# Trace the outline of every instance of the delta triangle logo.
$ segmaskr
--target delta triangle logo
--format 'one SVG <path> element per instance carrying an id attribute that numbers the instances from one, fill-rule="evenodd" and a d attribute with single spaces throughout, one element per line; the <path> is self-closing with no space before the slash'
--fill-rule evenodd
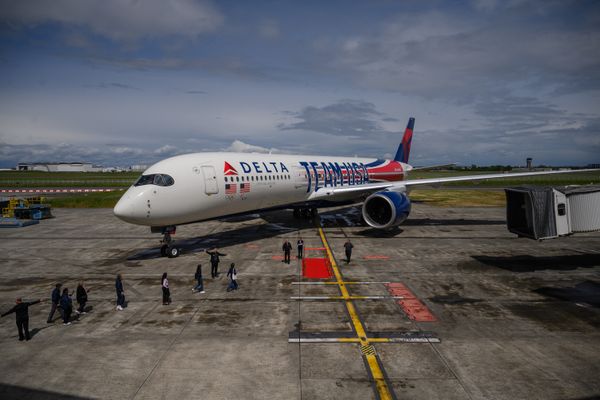
<path id="1" fill-rule="evenodd" d="M 226 160 L 224 163 L 224 175 L 229 176 L 234 175 L 238 175 L 238 173 L 235 168 L 230 165 Z"/>

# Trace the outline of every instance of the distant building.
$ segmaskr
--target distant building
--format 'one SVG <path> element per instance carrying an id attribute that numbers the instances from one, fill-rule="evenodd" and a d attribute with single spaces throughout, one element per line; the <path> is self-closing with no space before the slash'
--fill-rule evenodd
<path id="1" fill-rule="evenodd" d="M 130 168 L 131 171 L 143 171 L 147 169 L 148 167 L 149 166 L 142 164 L 138 164 L 140 165 L 132 165 Z"/>
<path id="2" fill-rule="evenodd" d="M 102 167 L 95 166 L 91 163 L 77 162 L 71 163 L 19 163 L 17 166 L 17 170 L 22 171 L 33 171 L 56 172 L 97 172 L 102 170 Z"/>
<path id="3" fill-rule="evenodd" d="M 528 158 L 526 159 L 526 163 L 527 167 L 526 168 L 530 170 L 532 169 L 532 158 Z"/>

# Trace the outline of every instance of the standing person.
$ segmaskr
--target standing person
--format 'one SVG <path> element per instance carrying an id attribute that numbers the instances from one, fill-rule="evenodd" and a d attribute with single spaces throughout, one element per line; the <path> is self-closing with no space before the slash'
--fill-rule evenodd
<path id="1" fill-rule="evenodd" d="M 168 305 L 171 303 L 169 285 L 166 272 L 164 272 L 161 279 L 163 305 Z"/>
<path id="2" fill-rule="evenodd" d="M 206 250 L 206 253 L 210 255 L 211 269 L 211 274 L 212 278 L 216 278 L 218 275 L 218 265 L 220 261 L 219 255 L 220 256 L 226 256 L 226 254 L 223 254 L 217 251 L 219 250 L 215 247 L 212 251 Z"/>
<path id="3" fill-rule="evenodd" d="M 303 258 L 303 254 L 304 242 L 301 236 L 297 242 L 298 259 L 302 259 Z"/>
<path id="4" fill-rule="evenodd" d="M 63 324 L 66 325 L 71 325 L 70 318 L 72 311 L 72 300 L 68 292 L 68 288 L 64 288 L 62 292 L 62 295 L 60 301 L 60 305 L 63 310 Z"/>
<path id="5" fill-rule="evenodd" d="M 125 301 L 125 295 L 122 281 L 122 277 L 121 274 L 118 274 L 116 280 L 115 285 L 117 297 L 117 305 L 116 310 L 120 311 L 124 309 L 123 308 Z"/>
<path id="6" fill-rule="evenodd" d="M 349 239 L 348 239 L 344 245 L 346 258 L 346 263 L 349 263 L 351 259 L 352 252 L 353 246 Z"/>
<path id="7" fill-rule="evenodd" d="M 282 249 L 284 252 L 284 262 L 288 264 L 290 264 L 290 256 L 292 248 L 292 247 L 288 240 L 285 240 L 284 245 L 283 243 Z"/>
<path id="8" fill-rule="evenodd" d="M 59 303 L 61 295 L 60 290 L 62 285 L 59 283 L 57 283 L 51 294 L 51 301 L 52 303 L 51 310 L 48 317 L 47 322 L 48 323 L 52 323 L 54 314 L 58 307 L 59 311 L 62 319 L 62 310 L 59 306 Z"/>
<path id="9" fill-rule="evenodd" d="M 227 291 L 236 290 L 238 289 L 237 278 L 237 272 L 235 268 L 235 263 L 231 263 L 230 267 L 227 274 L 227 277 L 230 277 L 230 282 L 227 288 Z"/>
<path id="10" fill-rule="evenodd" d="M 85 310 L 85 306 L 88 298 L 87 293 L 88 292 L 83 285 L 83 282 L 80 281 L 77 287 L 76 292 L 76 299 L 79 305 L 79 307 L 76 311 L 77 314 L 86 314 Z"/>
<path id="11" fill-rule="evenodd" d="M 28 307 L 41 302 L 41 299 L 31 302 L 23 302 L 20 297 L 16 299 L 16 305 L 8 311 L 0 315 L 1 318 L 14 312 L 16 315 L 16 323 L 18 330 L 19 337 L 19 341 L 23 341 L 24 339 L 28 341 L 31 339 L 29 329 L 29 322 Z"/>
<path id="12" fill-rule="evenodd" d="M 197 267 L 194 277 L 197 281 L 197 285 L 191 290 L 194 292 L 205 293 L 203 286 L 203 282 L 201 264 L 198 264 Z"/>

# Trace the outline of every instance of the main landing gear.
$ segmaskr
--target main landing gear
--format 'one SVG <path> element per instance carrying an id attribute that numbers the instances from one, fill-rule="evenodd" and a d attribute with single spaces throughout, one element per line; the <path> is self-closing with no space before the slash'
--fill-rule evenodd
<path id="1" fill-rule="evenodd" d="M 300 218 L 309 219 L 313 218 L 318 215 L 317 214 L 317 209 L 315 208 L 294 208 L 293 213 L 294 217 L 299 219 Z"/>
<path id="2" fill-rule="evenodd" d="M 161 244 L 160 252 L 163 257 L 175 258 L 180 255 L 180 248 L 176 247 L 171 235 L 176 233 L 176 227 L 172 226 L 170 227 L 152 228 L 152 233 L 157 231 L 163 234 L 163 239 L 161 240 Z"/>

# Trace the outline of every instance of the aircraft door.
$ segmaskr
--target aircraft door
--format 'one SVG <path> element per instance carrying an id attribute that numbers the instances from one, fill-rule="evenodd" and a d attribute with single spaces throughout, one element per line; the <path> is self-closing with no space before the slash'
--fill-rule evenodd
<path id="1" fill-rule="evenodd" d="M 215 168 L 212 166 L 205 166 L 207 165 L 201 167 L 202 173 L 204 177 L 205 189 L 205 193 L 209 195 L 213 194 L 217 194 L 219 192 L 218 187 L 216 176 Z"/>

